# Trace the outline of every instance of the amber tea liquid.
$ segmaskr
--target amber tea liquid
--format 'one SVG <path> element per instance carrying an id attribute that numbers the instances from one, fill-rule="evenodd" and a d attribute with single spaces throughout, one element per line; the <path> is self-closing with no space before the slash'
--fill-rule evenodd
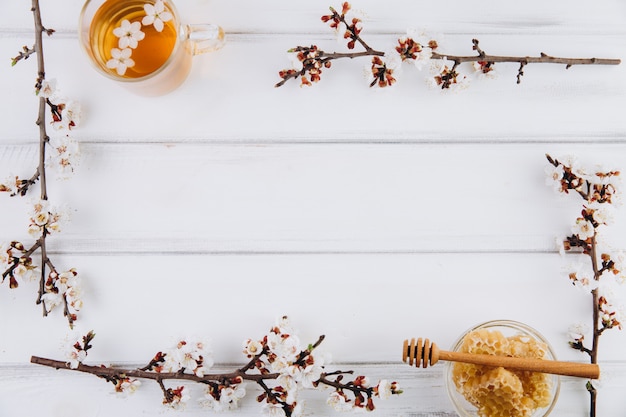
<path id="1" fill-rule="evenodd" d="M 127 68 L 124 74 L 120 76 L 115 69 L 107 68 L 107 63 L 112 57 L 111 52 L 113 48 L 119 48 L 119 38 L 113 33 L 114 29 L 121 26 L 123 20 L 140 23 L 146 15 L 144 8 L 145 3 L 155 4 L 153 1 L 139 0 L 107 0 L 97 10 L 92 20 L 90 28 L 90 45 L 93 56 L 102 70 L 116 77 L 132 79 L 147 76 L 163 66 L 170 56 L 177 42 L 177 26 L 176 17 L 165 22 L 162 32 L 157 31 L 152 24 L 140 26 L 145 36 L 132 51 L 131 57 L 134 62 L 133 66 Z M 165 9 L 174 15 L 174 13 L 165 1 Z"/>

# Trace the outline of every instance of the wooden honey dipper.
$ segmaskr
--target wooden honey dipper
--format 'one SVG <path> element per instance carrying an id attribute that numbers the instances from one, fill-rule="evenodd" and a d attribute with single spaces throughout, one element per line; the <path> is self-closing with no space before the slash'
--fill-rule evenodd
<path id="1" fill-rule="evenodd" d="M 406 363 L 408 358 L 409 365 L 419 367 L 421 362 L 423 368 L 436 364 L 439 360 L 459 362 L 518 370 L 587 378 L 592 379 L 598 379 L 600 375 L 600 367 L 596 364 L 587 364 L 548 360 L 533 358 L 523 358 L 482 354 L 465 353 L 440 350 L 435 343 L 431 343 L 428 339 L 414 339 L 404 341 L 402 359 Z"/>

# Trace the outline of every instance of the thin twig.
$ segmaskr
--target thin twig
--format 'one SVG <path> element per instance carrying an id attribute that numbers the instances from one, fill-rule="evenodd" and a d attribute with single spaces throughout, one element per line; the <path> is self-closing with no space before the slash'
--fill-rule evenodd
<path id="1" fill-rule="evenodd" d="M 312 83 L 306 78 L 307 74 L 311 75 L 311 81 L 319 81 L 322 66 L 328 68 L 333 60 L 346 58 L 371 57 L 386 57 L 385 53 L 369 46 L 360 35 L 361 29 L 357 25 L 362 21 L 355 17 L 350 23 L 346 18 L 346 14 L 350 7 L 349 3 L 344 2 L 342 12 L 337 12 L 334 8 L 330 7 L 332 14 L 321 17 L 324 23 L 330 22 L 331 27 L 339 30 L 341 26 L 345 26 L 344 38 L 349 39 L 348 48 L 353 49 L 357 42 L 365 51 L 340 53 L 335 52 L 329 53 L 320 50 L 314 45 L 309 48 L 300 46 L 291 49 L 290 52 L 307 51 L 307 54 L 302 54 L 299 58 L 302 63 L 302 68 L 298 70 L 294 69 L 288 69 L 278 72 L 281 79 L 274 87 L 279 87 L 285 84 L 288 80 L 301 77 L 305 86 Z M 542 52 L 539 56 L 522 56 L 488 55 L 480 48 L 478 39 L 472 39 L 473 48 L 478 54 L 466 56 L 444 54 L 433 49 L 437 46 L 416 44 L 418 47 L 429 47 L 432 51 L 431 60 L 444 60 L 454 62 L 452 73 L 460 63 L 471 62 L 487 63 L 489 68 L 496 63 L 520 63 L 517 74 L 517 83 L 519 84 L 524 73 L 523 68 L 529 64 L 541 63 L 562 64 L 567 69 L 575 65 L 617 65 L 621 64 L 621 59 L 589 58 L 568 58 L 551 56 Z M 454 82 L 443 82 L 441 88 L 449 88 Z M 376 79 L 369 86 L 378 84 L 383 87 L 393 83 L 377 83 Z M 446 77 L 454 78 L 454 74 L 447 74 Z M 403 54 L 402 59 L 408 59 Z M 414 55 L 411 59 L 415 59 Z"/>
<path id="2" fill-rule="evenodd" d="M 137 369 L 123 368 L 114 368 L 81 364 L 76 368 L 71 368 L 67 362 L 34 356 L 32 356 L 30 362 L 34 364 L 60 369 L 71 370 L 91 374 L 102 378 L 119 379 L 130 377 L 157 381 L 172 380 L 183 380 L 204 383 L 215 381 L 219 382 L 239 378 L 246 380 L 256 382 L 266 380 L 274 380 L 280 375 L 276 373 L 260 374 L 251 374 L 243 372 L 239 369 L 232 372 L 207 374 L 201 377 L 193 374 L 178 372 L 161 372 L 149 371 L 138 368 Z"/>

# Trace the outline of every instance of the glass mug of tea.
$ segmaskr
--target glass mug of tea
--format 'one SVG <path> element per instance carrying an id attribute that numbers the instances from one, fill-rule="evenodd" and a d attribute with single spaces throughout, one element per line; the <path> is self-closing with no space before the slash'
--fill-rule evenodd
<path id="1" fill-rule="evenodd" d="M 165 94 L 177 88 L 188 76 L 194 55 L 219 49 L 224 45 L 224 32 L 218 25 L 208 24 L 188 25 L 181 23 L 178 13 L 171 0 L 87 0 L 80 15 L 79 28 L 79 39 L 84 50 L 98 71 L 107 77 L 120 82 L 134 92 L 141 95 L 152 96 Z"/>

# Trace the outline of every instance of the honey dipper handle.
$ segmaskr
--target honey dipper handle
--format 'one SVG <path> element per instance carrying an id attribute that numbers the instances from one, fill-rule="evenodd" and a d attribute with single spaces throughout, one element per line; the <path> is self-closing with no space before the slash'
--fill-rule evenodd
<path id="1" fill-rule="evenodd" d="M 600 375 L 600 367 L 596 364 L 589 364 L 527 358 L 522 358 L 501 356 L 482 354 L 475 354 L 458 352 L 454 352 L 439 350 L 439 360 L 462 362 L 479 365 L 494 366 L 500 366 L 505 368 L 519 370 L 578 377 L 593 379 L 598 379 Z"/>

